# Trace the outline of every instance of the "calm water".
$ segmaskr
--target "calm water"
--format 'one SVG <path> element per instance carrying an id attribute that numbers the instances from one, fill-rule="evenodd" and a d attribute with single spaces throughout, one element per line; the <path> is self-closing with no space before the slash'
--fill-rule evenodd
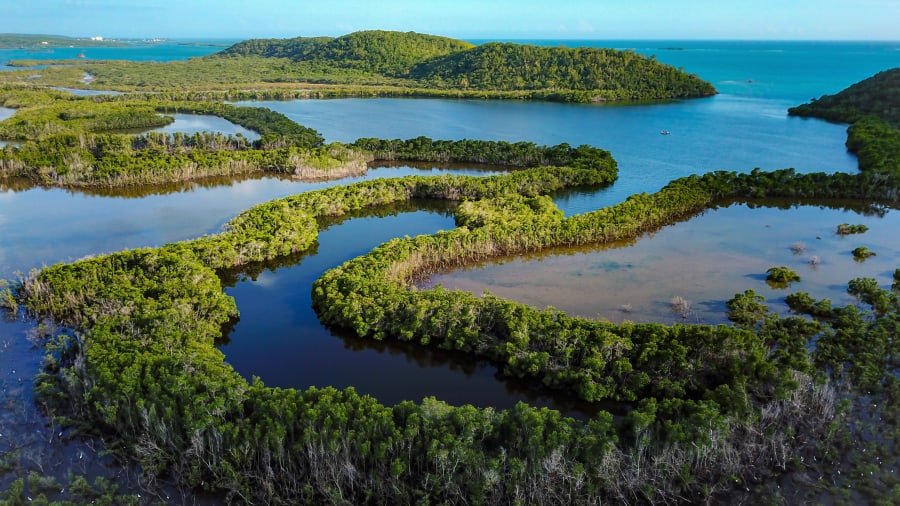
<path id="1" fill-rule="evenodd" d="M 37 188 L 11 182 L 0 182 L 0 279 L 61 261 L 70 261 L 89 255 L 143 246 L 159 245 L 219 231 L 224 223 L 240 212 L 258 203 L 289 195 L 326 187 L 378 178 L 446 174 L 487 175 L 495 172 L 478 169 L 429 169 L 405 167 L 385 167 L 370 170 L 365 176 L 334 181 L 306 182 L 272 177 L 215 179 L 212 186 L 204 186 L 202 181 L 186 185 L 162 187 L 159 194 L 136 193 L 137 199 L 129 195 L 107 195 L 75 190 Z"/>
<path id="2" fill-rule="evenodd" d="M 347 142 L 363 137 L 407 138 L 423 135 L 443 139 L 473 138 L 512 141 L 526 140 L 542 144 L 589 144 L 610 150 L 619 163 L 620 177 L 613 189 L 599 195 L 569 197 L 565 207 L 573 212 L 582 212 L 618 202 L 637 192 L 655 192 L 674 178 L 720 169 L 748 171 L 756 167 L 767 169 L 794 167 L 802 171 L 856 171 L 856 160 L 845 149 L 846 127 L 822 121 L 788 117 L 785 110 L 793 104 L 789 101 L 720 95 L 712 98 L 651 105 L 617 106 L 491 101 L 416 99 L 369 99 L 301 100 L 282 102 L 243 102 L 242 105 L 259 105 L 284 113 L 293 120 L 321 131 L 328 140 Z M 671 136 L 660 135 L 660 130 L 670 130 Z"/>
<path id="3" fill-rule="evenodd" d="M 318 247 L 308 254 L 285 262 L 267 267 L 251 267 L 248 272 L 227 276 L 236 284 L 225 291 L 235 298 L 241 313 L 240 320 L 228 334 L 226 343 L 221 348 L 230 364 L 245 377 L 261 376 L 268 385 L 287 387 L 330 386 L 355 388 L 388 404 L 434 396 L 457 406 L 468 403 L 478 406 L 512 407 L 518 401 L 554 407 L 575 416 L 591 413 L 596 409 L 522 382 L 498 380 L 496 366 L 464 355 L 397 343 L 379 343 L 332 331 L 321 324 L 312 308 L 310 285 L 324 272 L 393 238 L 405 235 L 429 234 L 455 227 L 445 207 L 432 205 L 424 210 L 416 210 L 416 205 L 386 209 L 388 216 L 365 216 L 330 224 L 319 235 Z"/>
<path id="4" fill-rule="evenodd" d="M 120 60 L 143 61 L 165 61 L 182 60 L 194 57 L 202 57 L 221 50 L 239 40 L 175 40 L 164 43 L 131 45 L 122 47 L 106 47 L 27 49 L 0 49 L 0 68 L 7 70 L 17 69 L 5 66 L 8 61 L 28 59 L 43 60 L 79 59 L 79 55 L 83 53 L 86 60 Z"/>
<path id="5" fill-rule="evenodd" d="M 569 215 L 615 203 L 638 191 L 654 191 L 675 177 L 721 168 L 736 169 L 796 167 L 801 170 L 855 170 L 855 160 L 844 151 L 845 126 L 785 117 L 787 108 L 815 96 L 836 91 L 875 72 L 900 65 L 897 44 L 579 41 L 577 45 L 602 45 L 632 49 L 696 73 L 714 84 L 723 94 L 709 99 L 626 107 L 443 100 L 354 100 L 263 103 L 323 132 L 329 140 L 351 141 L 362 136 L 530 140 L 541 144 L 586 143 L 611 150 L 620 163 L 620 181 L 611 189 L 560 196 L 555 200 Z M 620 300 L 606 310 L 599 302 L 613 287 L 634 306 L 631 318 L 670 317 L 653 304 L 667 301 L 673 292 L 695 301 L 701 319 L 721 318 L 721 301 L 748 287 L 764 293 L 777 306 L 780 293 L 769 291 L 758 275 L 776 262 L 795 266 L 805 280 L 796 287 L 837 297 L 853 272 L 885 278 L 898 259 L 898 247 L 884 230 L 897 230 L 897 212 L 880 219 L 806 207 L 787 212 L 736 206 L 669 227 L 633 246 L 547 257 L 543 262 L 516 260 L 530 269 L 534 278 L 513 280 L 550 286 L 562 301 L 574 302 L 571 288 L 553 278 L 563 277 L 599 303 L 570 310 L 593 315 L 605 310 L 615 320 Z M 585 409 L 547 396 L 526 385 L 496 380 L 494 366 L 464 357 L 419 348 L 374 343 L 332 333 L 319 324 L 309 305 L 310 284 L 321 272 L 391 237 L 432 231 L 453 226 L 444 209 L 394 208 L 397 214 L 361 216 L 333 224 L 321 233 L 318 249 L 269 267 L 256 266 L 225 277 L 243 315 L 221 345 L 229 360 L 244 376 L 257 375 L 274 386 L 351 385 L 386 402 L 436 395 L 453 403 L 506 406 L 518 399 L 580 413 Z M 162 244 L 218 231 L 229 218 L 256 203 L 299 192 L 366 179 L 424 173 L 412 168 L 375 169 L 364 177 L 324 183 L 304 183 L 271 177 L 220 179 L 121 194 L 32 188 L 15 181 L 0 182 L 0 278 L 48 264 L 126 248 Z M 44 421 L 33 408 L 30 380 L 38 369 L 39 355 L 24 338 L 33 326 L 19 322 L 0 322 L 0 386 L 4 408 L 0 413 L 0 431 L 55 442 L 38 428 Z M 88 59 L 174 60 L 206 55 L 225 46 L 161 44 L 126 48 L 55 49 L 51 51 L 0 50 L 0 60 L 73 58 L 83 51 Z M 814 272 L 789 250 L 790 243 L 801 240 L 824 261 Z M 843 221 L 869 223 L 872 231 L 840 240 L 829 233 Z M 851 264 L 847 252 L 858 244 L 866 244 L 879 254 L 862 264 Z M 651 282 L 666 293 L 655 298 L 639 287 L 624 292 L 629 275 L 636 282 Z M 69 462 L 79 450 L 77 443 L 67 443 L 58 454 L 45 454 L 53 462 Z M 480 174 L 484 171 L 453 170 L 457 173 Z M 545 41 L 549 44 L 573 44 L 567 41 Z M 702 280 L 715 276 L 716 285 Z M 445 168 L 425 173 L 448 173 Z M 692 257 L 706 258 L 704 266 Z"/>
<path id="6" fill-rule="evenodd" d="M 837 305 L 854 301 L 846 292 L 847 282 L 855 277 L 873 277 L 883 286 L 889 286 L 900 255 L 900 213 L 890 210 L 883 216 L 861 214 L 852 210 L 812 206 L 801 206 L 785 209 L 734 204 L 728 207 L 708 211 L 685 222 L 674 224 L 637 240 L 600 247 L 550 250 L 539 255 L 503 259 L 435 276 L 423 285 L 430 287 L 437 285 L 481 294 L 486 290 L 501 297 L 517 300 L 538 307 L 552 306 L 570 313 L 614 321 L 661 322 L 673 323 L 683 319 L 672 311 L 670 300 L 677 295 L 693 302 L 689 322 L 727 323 L 725 301 L 749 288 L 765 297 L 773 312 L 788 313 L 783 297 L 795 291 L 806 291 L 816 298 L 829 298 Z M 769 286 L 764 280 L 767 268 L 784 264 L 799 273 L 801 280 L 784 289 Z M 834 231 L 840 223 L 861 223 L 870 227 L 866 234 L 839 236 Z M 854 260 L 850 250 L 864 245 L 878 255 L 862 262 Z M 793 252 L 790 247 L 798 243 L 805 246 L 802 252 Z M 811 265 L 810 258 L 818 257 L 819 265 Z"/>
<path id="7" fill-rule="evenodd" d="M 168 114 L 176 119 L 168 125 L 150 130 L 151 132 L 172 133 L 179 133 L 192 134 L 202 132 L 217 132 L 229 135 L 242 135 L 250 140 L 256 140 L 260 138 L 259 134 L 253 131 L 219 117 L 210 115 L 188 114 Z"/>

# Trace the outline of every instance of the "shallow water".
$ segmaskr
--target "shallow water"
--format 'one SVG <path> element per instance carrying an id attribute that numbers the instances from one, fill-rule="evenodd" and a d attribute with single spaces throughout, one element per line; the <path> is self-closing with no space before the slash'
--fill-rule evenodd
<path id="1" fill-rule="evenodd" d="M 889 287 L 900 253 L 900 212 L 884 209 L 884 216 L 815 205 L 792 206 L 788 209 L 738 203 L 706 212 L 631 241 L 596 247 L 553 249 L 540 254 L 500 259 L 434 276 L 422 286 L 441 286 L 480 294 L 485 291 L 541 308 L 551 306 L 576 315 L 622 321 L 675 323 L 685 320 L 671 309 L 671 298 L 679 296 L 693 303 L 688 323 L 727 323 L 725 301 L 749 288 L 763 296 L 774 313 L 788 313 L 784 298 L 789 292 L 806 291 L 815 298 L 827 298 L 839 305 L 855 302 L 846 292 L 847 282 L 858 277 L 874 277 L 882 286 Z M 784 265 L 790 267 L 802 277 L 788 288 L 770 286 L 764 279 L 767 268 Z M 840 236 L 834 232 L 840 223 L 865 224 L 870 228 L 865 234 Z M 853 259 L 851 249 L 865 245 L 878 255 L 862 262 Z M 804 247 L 800 253 L 792 251 L 791 246 L 801 242 Z M 790 205 L 784 201 L 768 201 L 773 205 Z M 818 257 L 818 266 L 810 263 L 811 257 Z"/>
<path id="2" fill-rule="evenodd" d="M 173 117 L 174 121 L 167 125 L 155 128 L 139 128 L 113 131 L 114 133 L 131 134 L 142 134 L 151 132 L 168 133 L 181 133 L 189 135 L 202 132 L 213 132 L 228 135 L 241 135 L 252 141 L 261 138 L 258 133 L 236 124 L 218 116 L 197 114 L 171 113 L 164 114 Z"/>
<path id="3" fill-rule="evenodd" d="M 20 181 L 0 181 L 0 279 L 62 261 L 71 261 L 85 256 L 137 247 L 160 245 L 220 231 L 223 224 L 240 212 L 259 203 L 273 199 L 316 189 L 374 179 L 418 175 L 460 174 L 477 176 L 495 174 L 500 171 L 475 168 L 440 168 L 399 166 L 372 168 L 363 176 L 330 181 L 308 182 L 270 176 L 257 177 L 214 178 L 205 186 L 204 181 L 129 191 L 91 191 L 36 187 Z"/>
<path id="4" fill-rule="evenodd" d="M 85 89 L 78 88 L 56 87 L 50 87 L 53 89 L 66 92 L 76 96 L 92 96 L 115 95 L 121 95 L 122 92 L 111 90 Z"/>
<path id="5" fill-rule="evenodd" d="M 790 101 L 721 95 L 712 98 L 688 100 L 664 104 L 617 106 L 525 102 L 428 99 L 356 99 L 243 102 L 239 104 L 267 107 L 283 113 L 295 121 L 318 130 L 330 141 L 350 142 L 361 137 L 409 138 L 421 135 L 442 139 L 470 138 L 512 141 L 530 141 L 540 144 L 588 144 L 610 150 L 620 166 L 619 180 L 610 191 L 588 196 L 577 193 L 567 197 L 565 207 L 572 212 L 583 212 L 619 202 L 629 195 L 640 192 L 655 192 L 672 179 L 719 169 L 748 171 L 754 168 L 773 169 L 793 167 L 801 171 L 856 171 L 856 160 L 845 148 L 846 126 L 787 116 L 787 108 L 795 104 Z M 671 135 L 660 135 L 661 130 L 669 130 Z"/>

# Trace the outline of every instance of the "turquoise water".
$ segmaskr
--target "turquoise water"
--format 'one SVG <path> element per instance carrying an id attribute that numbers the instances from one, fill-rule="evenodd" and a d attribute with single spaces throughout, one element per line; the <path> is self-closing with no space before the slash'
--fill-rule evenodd
<path id="1" fill-rule="evenodd" d="M 26 59 L 45 60 L 78 59 L 80 54 L 84 55 L 84 60 L 120 60 L 143 61 L 165 61 L 182 60 L 194 57 L 202 57 L 221 50 L 238 41 L 236 40 L 194 40 L 184 39 L 155 44 L 137 44 L 120 47 L 85 47 L 34 49 L 16 49 L 0 48 L 0 69 L 15 70 L 5 66 L 8 61 Z"/>
<path id="2" fill-rule="evenodd" d="M 814 97 L 837 92 L 880 71 L 900 66 L 900 42 L 760 41 L 719 41 L 623 40 L 596 41 L 578 40 L 521 40 L 516 42 L 550 46 L 566 46 L 609 47 L 633 51 L 648 56 L 654 56 L 660 61 L 696 74 L 713 84 L 720 93 L 760 98 L 778 98 L 802 103 Z M 476 39 L 475 43 L 488 42 Z"/>
<path id="3" fill-rule="evenodd" d="M 723 94 L 762 98 L 778 98 L 797 102 L 836 92 L 879 71 L 900 66 L 900 42 L 698 41 L 644 40 L 518 40 L 517 42 L 548 46 L 589 47 L 609 47 L 638 52 L 696 74 L 710 82 Z M 86 60 L 119 59 L 138 61 L 170 61 L 205 56 L 221 50 L 238 40 L 188 40 L 184 39 L 157 44 L 102 48 L 58 48 L 38 50 L 0 49 L 0 70 L 11 59 L 72 59 L 83 53 Z M 471 40 L 478 45 L 490 40 Z"/>

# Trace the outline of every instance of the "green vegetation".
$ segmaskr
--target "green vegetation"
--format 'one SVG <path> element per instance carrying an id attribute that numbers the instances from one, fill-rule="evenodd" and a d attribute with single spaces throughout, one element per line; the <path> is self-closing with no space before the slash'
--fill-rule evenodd
<path id="1" fill-rule="evenodd" d="M 241 42 L 221 52 L 221 56 L 247 56 L 284 57 L 297 61 L 305 61 L 337 67 L 354 69 L 389 76 L 400 77 L 408 75 L 412 67 L 419 63 L 434 58 L 473 48 L 473 44 L 448 38 L 411 32 L 396 32 L 375 30 L 356 32 L 333 39 L 324 37 L 262 40 L 257 39 Z"/>
<path id="2" fill-rule="evenodd" d="M 566 218 L 547 196 L 560 189 L 613 183 L 617 165 L 607 152 L 588 147 L 539 147 L 526 143 L 444 142 L 419 137 L 408 141 L 364 139 L 351 148 L 375 157 L 560 166 L 538 167 L 489 178 L 444 177 L 379 180 L 292 196 L 257 206 L 233 218 L 223 233 L 151 249 L 132 250 L 50 267 L 24 280 L 14 295 L 29 311 L 79 331 L 47 342 L 44 372 L 37 378 L 36 390 L 52 414 L 109 437 L 111 452 L 137 462 L 149 476 L 168 475 L 185 486 L 226 493 L 227 500 L 264 503 L 499 503 L 698 502 L 734 486 L 747 486 L 783 470 L 806 467 L 803 457 L 832 457 L 844 440 L 867 439 L 866 428 L 846 424 L 836 386 L 845 380 L 867 394 L 852 399 L 887 401 L 888 423 L 897 420 L 898 296 L 867 279 L 851 280 L 848 290 L 864 305 L 838 308 L 800 293 L 787 297 L 790 307 L 813 318 L 770 315 L 752 290 L 729 301 L 729 315 L 738 326 L 618 324 L 574 317 L 501 299 L 441 289 L 413 290 L 412 282 L 432 272 L 492 257 L 566 246 L 630 239 L 731 198 L 789 197 L 808 199 L 850 198 L 896 203 L 900 197 L 900 180 L 889 165 L 861 161 L 861 174 L 797 174 L 791 170 L 742 174 L 719 172 L 675 180 L 657 193 L 633 195 L 620 205 Z M 313 303 L 323 322 L 371 339 L 390 339 L 453 350 L 492 360 L 503 375 L 531 379 L 584 400 L 615 402 L 623 414 L 619 419 L 604 410 L 584 423 L 523 404 L 508 410 L 453 407 L 434 399 L 385 406 L 350 389 L 278 389 L 241 378 L 214 347 L 224 325 L 238 315 L 234 300 L 224 293 L 217 271 L 305 251 L 318 237 L 319 219 L 416 199 L 459 201 L 456 230 L 393 240 L 324 274 L 313 286 Z M 71 132 L 36 135 L 42 143 L 61 142 L 60 154 L 77 148 L 97 160 L 173 156 L 254 152 L 245 140 L 212 136 L 118 136 L 89 131 L 90 117 L 56 118 L 54 122 L 74 122 Z M 284 145 L 263 150 L 324 150 L 330 147 L 297 145 L 280 128 L 271 135 L 285 135 Z M 894 452 L 896 437 L 887 430 L 878 441 Z M 880 486 L 897 487 L 897 478 L 879 472 Z M 99 101 L 126 107 L 133 98 Z M 859 493 L 875 500 L 874 486 Z M 877 143 L 861 147 L 877 153 Z"/>
<path id="3" fill-rule="evenodd" d="M 204 114 L 218 116 L 256 132 L 262 136 L 259 146 L 294 146 L 304 148 L 320 147 L 323 143 L 323 137 L 314 130 L 297 124 L 282 114 L 264 108 L 235 106 L 230 104 L 211 102 L 170 101 L 155 99 L 134 99 L 127 97 L 117 100 L 105 98 L 77 98 L 64 93 L 53 94 L 33 89 L 9 87 L 0 89 L 0 105 L 19 108 L 14 116 L 0 123 L 0 139 L 40 140 L 56 134 L 91 133 L 103 133 L 163 126 L 171 123 L 172 118 L 164 115 L 179 113 Z"/>
<path id="4" fill-rule="evenodd" d="M 716 89 L 697 77 L 632 52 L 590 48 L 551 48 L 514 44 L 490 44 L 475 46 L 462 41 L 422 34 L 364 30 L 333 39 L 325 37 L 244 41 L 214 55 L 187 61 L 162 63 L 112 61 L 41 61 L 52 68 L 38 71 L 40 83 L 49 85 L 80 87 L 81 72 L 86 72 L 96 77 L 92 87 L 125 91 L 149 91 L 184 94 L 188 92 L 205 93 L 212 91 L 255 94 L 258 98 L 344 96 L 432 96 L 521 99 L 586 102 L 660 100 L 713 95 Z M 33 82 L 34 71 L 3 73 L 0 81 L 19 84 Z M 30 66 L 35 62 L 19 60 L 12 65 Z M 297 90 L 296 83 L 303 83 L 304 89 Z"/>
<path id="5" fill-rule="evenodd" d="M 868 226 L 861 224 L 839 224 L 836 233 L 839 235 L 845 235 L 860 234 L 864 233 L 868 231 Z"/>
<path id="6" fill-rule="evenodd" d="M 772 267 L 766 271 L 766 281 L 774 285 L 783 285 L 785 286 L 792 282 L 800 281 L 800 276 L 796 272 L 785 266 L 780 266 L 776 267 Z"/>
<path id="7" fill-rule="evenodd" d="M 866 247 L 858 247 L 852 250 L 852 254 L 855 259 L 861 261 L 876 255 L 876 253 L 871 251 Z"/>
<path id="8" fill-rule="evenodd" d="M 633 52 L 592 48 L 553 48 L 507 43 L 491 43 L 423 63 L 412 68 L 411 75 L 438 88 L 453 87 L 495 90 L 549 89 L 584 92 L 577 101 L 632 100 L 645 100 L 705 96 L 714 94 L 715 90 L 710 84 L 673 67 L 656 62 Z"/>
<path id="9" fill-rule="evenodd" d="M 793 108 L 790 113 L 794 115 L 817 117 L 837 122 L 853 123 L 869 116 L 876 117 L 885 122 L 896 125 L 900 125 L 900 68 L 895 68 L 878 73 L 874 76 L 857 83 L 834 95 L 827 95 L 804 105 Z"/>
<path id="10" fill-rule="evenodd" d="M 238 215 L 225 233 L 158 248 L 128 251 L 46 269 L 20 286 L 19 295 L 29 309 L 84 331 L 57 344 L 37 387 L 51 408 L 115 437 L 114 451 L 139 462 L 149 473 L 168 473 L 186 485 L 226 491 L 235 500 L 265 502 L 596 502 L 600 499 L 662 501 L 701 499 L 712 491 L 761 476 L 785 464 L 783 453 L 820 444 L 837 418 L 831 386 L 811 380 L 805 345 L 816 329 L 804 319 L 767 317 L 765 331 L 695 325 L 616 325 L 536 309 L 496 298 L 442 290 L 409 291 L 409 281 L 434 270 L 492 256 L 536 250 L 555 245 L 597 243 L 632 237 L 727 198 L 777 196 L 889 198 L 898 188 L 867 185 L 866 175 L 798 175 L 790 171 L 745 174 L 717 173 L 675 181 L 654 195 L 635 195 L 617 206 L 565 219 L 546 195 L 565 187 L 613 182 L 616 163 L 599 149 L 528 148 L 527 157 L 567 159 L 582 167 L 542 167 L 489 178 L 441 177 L 374 181 L 297 195 L 265 204 Z M 521 405 L 506 411 L 449 406 L 433 399 L 387 407 L 350 389 L 281 390 L 245 381 L 227 365 L 214 345 L 224 323 L 236 315 L 234 301 L 225 295 L 214 270 L 281 256 L 310 247 L 317 235 L 317 219 L 416 198 L 463 200 L 457 212 L 458 229 L 433 235 L 394 240 L 325 274 L 314 286 L 314 303 L 323 321 L 376 339 L 396 339 L 463 351 L 495 360 L 504 374 L 534 378 L 588 400 L 615 399 L 631 408 L 620 424 L 605 412 L 586 422 L 576 422 L 550 410 Z M 411 141 L 365 141 L 371 145 L 400 146 L 388 152 L 419 151 L 430 157 L 471 156 L 470 148 L 419 139 Z"/>
<path id="11" fill-rule="evenodd" d="M 897 177 L 900 172 L 900 104 L 900 67 L 885 71 L 852 86 L 835 95 L 823 97 L 810 103 L 790 109 L 792 115 L 823 118 L 832 121 L 851 123 L 848 133 L 847 147 L 859 157 L 859 165 L 862 170 L 878 171 L 890 177 Z"/>
<path id="12" fill-rule="evenodd" d="M 179 182 L 216 176 L 230 176 L 263 172 L 290 176 L 310 180 L 337 178 L 365 173 L 372 156 L 337 143 L 321 147 L 305 148 L 293 146 L 259 149 L 244 138 L 204 133 L 189 135 L 152 133 L 139 136 L 104 134 L 60 134 L 13 149 L 0 151 L 0 177 L 21 177 L 44 186 L 91 187 L 117 187 Z"/>
<path id="13" fill-rule="evenodd" d="M 768 307 L 764 304 L 765 298 L 757 294 L 752 290 L 747 290 L 742 294 L 738 294 L 726 303 L 728 309 L 727 318 L 737 324 L 746 327 L 753 327 L 764 318 L 768 311 Z"/>

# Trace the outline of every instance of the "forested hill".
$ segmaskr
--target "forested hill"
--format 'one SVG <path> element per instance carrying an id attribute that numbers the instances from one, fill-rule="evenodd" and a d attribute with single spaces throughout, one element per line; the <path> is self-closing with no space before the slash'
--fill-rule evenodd
<path id="1" fill-rule="evenodd" d="M 419 64 L 411 72 L 411 76 L 438 85 L 453 85 L 465 88 L 509 90 L 535 89 L 600 90 L 633 93 L 636 97 L 682 97 L 712 95 L 716 91 L 710 84 L 693 75 L 630 51 L 622 51 L 610 49 L 547 47 L 506 43 L 489 43 L 464 52 L 460 52 Z"/>
<path id="2" fill-rule="evenodd" d="M 284 58 L 319 68 L 342 68 L 392 78 L 411 79 L 418 85 L 430 88 L 490 91 L 537 91 L 558 92 L 570 100 L 643 100 L 705 96 L 717 93 L 712 85 L 691 74 L 632 52 L 609 49 L 546 47 L 507 43 L 492 43 L 476 46 L 459 40 L 410 32 L 365 31 L 334 38 L 257 39 L 241 42 L 213 56 L 246 56 Z"/>
<path id="3" fill-rule="evenodd" d="M 864 116 L 873 116 L 900 128 L 900 67 L 881 72 L 850 87 L 834 95 L 826 95 L 817 100 L 791 109 L 790 114 L 800 116 L 812 116 L 835 121 L 852 123 Z"/>
<path id="4" fill-rule="evenodd" d="M 789 110 L 790 115 L 821 118 L 832 121 L 851 123 L 848 132 L 847 148 L 858 156 L 860 170 L 889 176 L 900 180 L 900 67 L 884 71 L 853 85 L 834 95 L 829 95 Z"/>
<path id="5" fill-rule="evenodd" d="M 313 52 L 334 39 L 330 37 L 297 37 L 288 39 L 251 39 L 240 42 L 216 54 L 223 56 L 256 56 L 276 58 L 288 58 L 296 60 L 307 60 Z"/>
<path id="6" fill-rule="evenodd" d="M 472 44 L 455 39 L 412 32 L 361 31 L 335 38 L 325 37 L 263 40 L 259 39 L 241 42 L 218 54 L 229 56 L 257 56 L 289 58 L 296 61 L 306 61 L 339 67 L 378 73 L 389 76 L 404 77 L 414 65 L 433 58 L 472 48 Z"/>

